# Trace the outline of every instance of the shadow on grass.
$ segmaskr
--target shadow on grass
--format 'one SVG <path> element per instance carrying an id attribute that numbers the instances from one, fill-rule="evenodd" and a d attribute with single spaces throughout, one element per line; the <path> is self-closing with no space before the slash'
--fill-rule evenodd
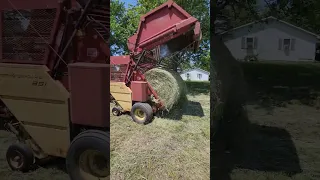
<path id="1" fill-rule="evenodd" d="M 255 170 L 261 171 L 282 172 L 290 176 L 297 174 L 302 172 L 297 152 L 290 135 L 286 130 L 274 127 L 263 126 L 255 124 L 251 124 L 250 127 L 251 131 L 250 146 L 252 148 L 247 148 L 245 154 L 243 161 L 236 165 L 237 168 Z"/>
<path id="2" fill-rule="evenodd" d="M 212 142 L 211 147 L 212 147 L 211 156 L 211 176 L 214 179 L 221 179 L 226 180 L 231 179 L 230 175 L 233 169 L 237 168 L 269 172 L 281 172 L 287 174 L 289 177 L 302 172 L 296 149 L 289 133 L 284 129 L 273 127 L 263 126 L 251 123 L 247 117 L 246 112 L 243 112 L 241 116 L 234 121 L 220 123 L 215 135 L 211 137 Z M 226 153 L 226 149 L 230 151 L 230 153 Z"/>
<path id="3" fill-rule="evenodd" d="M 202 106 L 199 102 L 191 101 L 188 100 L 188 101 L 184 103 L 180 106 L 178 106 L 170 111 L 170 112 L 162 117 L 172 120 L 181 120 L 184 114 L 185 115 L 199 117 L 204 117 L 204 112 Z"/>
<path id="4" fill-rule="evenodd" d="M 39 167 L 35 167 L 35 170 L 40 167 L 42 168 L 49 169 L 57 169 L 67 174 L 66 163 L 65 165 L 66 160 L 63 158 L 53 157 L 55 158 L 45 159 L 37 162 L 37 166 Z"/>
<path id="5" fill-rule="evenodd" d="M 173 120 L 181 120 L 183 115 L 193 116 L 198 117 L 203 117 L 204 115 L 203 109 L 200 103 L 199 102 L 191 101 L 188 100 L 183 102 L 175 108 L 171 109 L 169 113 L 162 116 L 164 118 L 170 119 Z M 196 95 L 205 94 L 209 94 L 210 82 L 194 81 L 185 81 L 188 91 L 188 95 L 192 95 L 192 96 Z"/>

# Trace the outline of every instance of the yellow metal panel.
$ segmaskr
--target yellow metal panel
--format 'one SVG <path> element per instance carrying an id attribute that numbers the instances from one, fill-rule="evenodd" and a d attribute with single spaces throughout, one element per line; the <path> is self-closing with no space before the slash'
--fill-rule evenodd
<path id="1" fill-rule="evenodd" d="M 69 93 L 59 81 L 55 81 L 48 73 L 46 66 L 36 65 L 12 64 L 0 63 L 0 98 L 18 120 L 18 121 L 22 123 L 28 133 L 46 154 L 57 156 L 64 157 L 69 147 L 69 116 L 68 103 Z"/>
<path id="2" fill-rule="evenodd" d="M 69 97 L 69 93 L 62 85 L 59 81 L 54 81 L 48 73 L 48 69 L 44 66 L 28 65 L 19 64 L 21 65 L 16 65 L 0 63 L 0 96 L 11 96 L 29 98 L 45 99 L 52 100 L 56 100 L 65 101 Z"/>
<path id="3" fill-rule="evenodd" d="M 18 120 L 25 122 L 42 124 L 62 127 L 64 128 L 68 128 L 69 126 L 69 116 L 68 105 L 66 101 L 64 102 L 43 102 L 29 101 L 21 99 L 19 100 L 11 99 L 7 99 L 3 96 L 2 100 Z"/>
<path id="4" fill-rule="evenodd" d="M 110 82 L 110 92 L 113 97 L 117 102 L 123 109 L 125 111 L 131 111 L 132 105 L 132 92 L 130 88 L 125 85 L 125 83 L 121 82 Z"/>
<path id="5" fill-rule="evenodd" d="M 110 92 L 122 93 L 126 93 L 131 94 L 132 92 L 130 88 L 125 85 L 125 83 L 121 82 L 110 82 Z"/>
<path id="6" fill-rule="evenodd" d="M 70 139 L 69 141 L 70 136 L 68 130 L 57 129 L 50 127 L 45 127 L 29 125 L 24 125 L 25 128 L 30 135 L 34 140 L 42 149 L 46 154 L 53 156 L 62 157 L 66 157 L 67 152 L 70 144 Z"/>

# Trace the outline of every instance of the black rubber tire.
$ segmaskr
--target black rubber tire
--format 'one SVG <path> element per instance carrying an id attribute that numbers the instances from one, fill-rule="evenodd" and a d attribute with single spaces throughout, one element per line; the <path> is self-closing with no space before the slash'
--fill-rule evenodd
<path id="1" fill-rule="evenodd" d="M 138 123 L 139 124 L 147 124 L 151 122 L 154 116 L 152 107 L 147 103 L 135 103 L 132 107 L 131 112 L 131 116 L 134 122 Z M 142 110 L 145 114 L 145 118 L 142 120 L 137 119 L 134 114 L 135 110 L 136 110 L 138 109 Z"/>
<path id="2" fill-rule="evenodd" d="M 105 132 L 98 130 L 87 130 L 77 135 L 73 140 L 69 148 L 66 159 L 66 165 L 67 171 L 71 180 L 86 180 L 81 176 L 80 171 L 80 167 L 79 162 L 81 154 L 85 152 L 87 150 L 94 150 L 102 152 L 106 157 L 108 161 L 108 170 L 109 172 L 108 177 L 110 174 L 110 136 L 109 132 Z"/>
<path id="3" fill-rule="evenodd" d="M 112 109 L 112 114 L 115 116 L 120 116 L 121 114 L 121 112 L 119 108 L 115 107 Z"/>
<path id="4" fill-rule="evenodd" d="M 16 171 L 27 172 L 31 170 L 34 163 L 34 156 L 33 152 L 31 148 L 25 144 L 21 143 L 16 143 L 18 144 L 12 144 L 7 150 L 6 156 L 7 162 L 10 168 L 14 171 Z M 17 153 L 21 154 L 22 162 L 23 164 L 19 167 L 15 167 L 15 166 L 11 164 L 10 160 L 14 154 L 14 153 L 19 152 Z"/>

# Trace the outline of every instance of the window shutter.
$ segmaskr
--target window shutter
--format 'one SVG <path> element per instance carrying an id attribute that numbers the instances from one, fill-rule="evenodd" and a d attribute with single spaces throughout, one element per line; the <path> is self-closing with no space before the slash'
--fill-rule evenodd
<path id="1" fill-rule="evenodd" d="M 244 37 L 242 37 L 241 48 L 241 49 L 245 49 L 245 42 L 246 38 Z"/>
<path id="2" fill-rule="evenodd" d="M 295 46 L 296 40 L 295 39 L 291 39 L 291 50 L 294 51 L 295 50 Z"/>
<path id="3" fill-rule="evenodd" d="M 282 40 L 283 39 L 279 38 L 278 46 L 278 50 L 282 50 Z"/>
<path id="4" fill-rule="evenodd" d="M 257 49 L 258 45 L 258 38 L 256 37 L 254 37 L 254 49 Z"/>

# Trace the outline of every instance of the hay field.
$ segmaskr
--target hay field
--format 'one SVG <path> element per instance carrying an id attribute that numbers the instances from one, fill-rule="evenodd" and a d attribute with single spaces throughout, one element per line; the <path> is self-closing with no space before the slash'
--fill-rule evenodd
<path id="1" fill-rule="evenodd" d="M 174 113 L 174 115 L 167 119 L 156 118 L 152 123 L 144 126 L 139 125 L 131 121 L 130 117 L 125 115 L 111 118 L 111 180 L 133 179 L 137 180 L 148 179 L 182 179 L 186 180 L 191 179 L 201 179 L 205 180 L 209 179 L 210 138 L 209 103 L 209 83 L 190 82 L 186 84 L 190 89 L 188 96 L 189 101 L 181 111 Z"/>

